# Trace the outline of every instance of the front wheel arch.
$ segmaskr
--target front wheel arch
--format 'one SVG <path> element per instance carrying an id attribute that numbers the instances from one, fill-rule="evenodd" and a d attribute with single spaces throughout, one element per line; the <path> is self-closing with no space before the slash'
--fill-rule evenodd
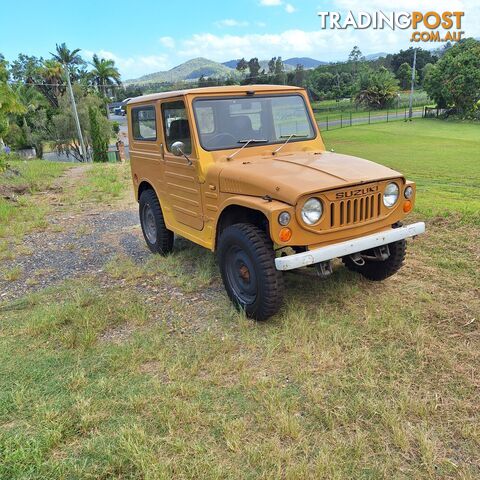
<path id="1" fill-rule="evenodd" d="M 241 223 L 251 224 L 262 230 L 270 239 L 269 226 L 269 222 L 267 217 L 262 211 L 241 205 L 235 204 L 230 204 L 223 209 L 218 218 L 216 226 L 216 232 L 214 250 L 218 249 L 218 241 L 223 231 L 230 226 Z"/>

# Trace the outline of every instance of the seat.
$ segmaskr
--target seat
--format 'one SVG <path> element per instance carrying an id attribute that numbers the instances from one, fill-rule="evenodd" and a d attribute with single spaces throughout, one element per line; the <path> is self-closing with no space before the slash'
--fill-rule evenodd
<path id="1" fill-rule="evenodd" d="M 230 122 L 229 129 L 231 134 L 236 138 L 240 140 L 248 140 L 254 138 L 255 136 L 250 117 L 246 115 L 239 115 L 230 118 Z"/>
<path id="2" fill-rule="evenodd" d="M 169 149 L 173 143 L 177 141 L 180 141 L 184 143 L 186 152 L 184 153 L 189 153 L 191 150 L 191 140 L 190 133 L 189 124 L 187 119 L 179 119 L 171 121 L 169 132 L 168 139 L 168 143 Z"/>

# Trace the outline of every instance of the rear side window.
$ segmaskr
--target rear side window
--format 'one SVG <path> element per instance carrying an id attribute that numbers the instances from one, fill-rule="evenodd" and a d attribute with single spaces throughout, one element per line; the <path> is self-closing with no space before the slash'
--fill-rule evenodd
<path id="1" fill-rule="evenodd" d="M 156 123 L 155 106 L 145 106 L 143 107 L 138 107 L 132 108 L 132 121 L 133 139 L 138 140 L 155 141 L 157 137 L 156 130 Z"/>

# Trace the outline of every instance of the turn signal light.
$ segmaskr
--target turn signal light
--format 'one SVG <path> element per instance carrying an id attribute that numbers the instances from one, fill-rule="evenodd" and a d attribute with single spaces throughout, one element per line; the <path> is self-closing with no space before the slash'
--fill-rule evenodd
<path id="1" fill-rule="evenodd" d="M 279 239 L 283 242 L 287 242 L 291 239 L 292 233 L 291 229 L 286 227 L 285 227 L 281 229 L 279 233 Z"/>
<path id="2" fill-rule="evenodd" d="M 405 200 L 403 207 L 403 211 L 406 213 L 410 212 L 412 209 L 412 205 L 411 201 L 407 200 L 406 202 Z"/>

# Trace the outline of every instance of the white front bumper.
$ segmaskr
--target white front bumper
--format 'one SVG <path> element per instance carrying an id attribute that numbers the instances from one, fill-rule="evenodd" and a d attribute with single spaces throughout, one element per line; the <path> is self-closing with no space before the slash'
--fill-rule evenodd
<path id="1" fill-rule="evenodd" d="M 394 228 L 389 230 L 358 238 L 300 253 L 276 258 L 275 265 L 278 270 L 289 270 L 337 258 L 346 256 L 374 248 L 410 237 L 416 236 L 425 232 L 425 222 L 419 222 L 404 227 Z"/>

